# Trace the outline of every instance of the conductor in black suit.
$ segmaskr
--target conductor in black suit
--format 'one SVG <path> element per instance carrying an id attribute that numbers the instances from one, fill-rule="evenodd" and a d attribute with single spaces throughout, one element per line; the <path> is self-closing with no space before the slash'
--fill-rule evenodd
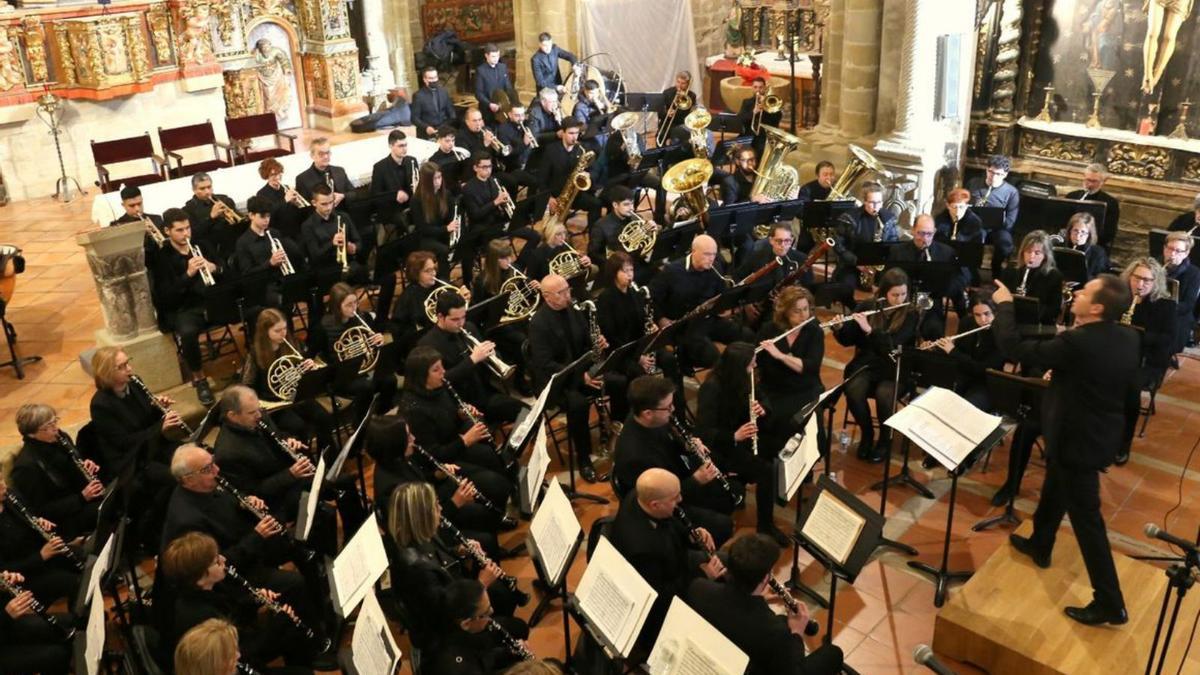
<path id="1" fill-rule="evenodd" d="M 413 95 L 411 108 L 412 120 L 419 138 L 429 140 L 434 138 L 440 126 L 454 123 L 456 116 L 455 109 L 449 96 L 439 84 L 437 67 L 428 66 L 422 70 L 421 78 L 424 86 Z"/>
<path id="2" fill-rule="evenodd" d="M 841 672 L 843 657 L 841 648 L 832 644 L 824 645 L 807 656 L 801 636 L 809 620 L 808 610 L 803 603 L 797 603 L 799 612 L 787 614 L 786 618 L 773 612 L 767 605 L 768 579 L 779 556 L 780 548 L 770 537 L 762 534 L 748 534 L 738 538 L 729 546 L 726 567 L 725 584 L 702 578 L 695 579 L 687 589 L 686 602 L 702 617 L 746 654 L 750 663 L 747 675 L 833 675 Z"/>
<path id="3" fill-rule="evenodd" d="M 993 297 L 998 307 L 992 329 L 1000 349 L 1012 360 L 1052 371 L 1050 385 L 1043 397 L 1041 418 L 1046 445 L 1047 471 L 1030 538 L 1010 534 L 1011 544 L 1042 568 L 1049 568 L 1056 536 L 1064 514 L 1069 516 L 1095 594 L 1086 607 L 1067 607 L 1064 612 L 1074 620 L 1089 625 L 1126 623 L 1128 618 L 1100 508 L 1099 473 L 1113 463 L 1119 450 L 1127 406 L 1138 406 L 1139 338 L 1134 329 L 1116 323 L 1131 303 L 1130 286 L 1114 275 L 1102 274 L 1088 282 L 1076 295 L 1071 308 L 1075 326 L 1050 340 L 1022 341 L 1017 330 L 1011 292 L 1000 281 Z"/>

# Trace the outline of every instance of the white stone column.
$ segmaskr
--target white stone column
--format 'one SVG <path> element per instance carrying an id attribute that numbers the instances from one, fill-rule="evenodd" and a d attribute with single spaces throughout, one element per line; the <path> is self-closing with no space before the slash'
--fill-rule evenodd
<path id="1" fill-rule="evenodd" d="M 825 28 L 826 34 L 823 42 L 825 53 L 822 65 L 821 109 L 818 130 L 822 137 L 837 129 L 840 119 L 841 78 L 842 68 L 842 51 L 845 5 L 847 0 L 830 0 L 830 7 L 828 24 Z"/>
<path id="2" fill-rule="evenodd" d="M 840 107 L 839 123 L 843 137 L 854 139 L 872 135 L 875 131 L 875 116 L 880 64 L 880 43 L 882 8 L 880 0 L 845 0 L 844 31 L 842 53 Z"/>
<path id="3" fill-rule="evenodd" d="M 387 41 L 384 31 L 384 8 L 382 0 L 361 0 L 366 42 L 365 48 L 367 64 L 377 75 L 377 84 L 372 94 L 382 94 L 395 85 L 395 77 L 389 58 Z"/>

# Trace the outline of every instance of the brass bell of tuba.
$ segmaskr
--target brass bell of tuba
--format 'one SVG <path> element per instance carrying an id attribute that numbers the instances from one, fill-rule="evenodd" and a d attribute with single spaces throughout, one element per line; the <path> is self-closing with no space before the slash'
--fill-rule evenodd
<path id="1" fill-rule="evenodd" d="M 670 192 L 675 192 L 694 216 L 705 220 L 708 209 L 708 202 L 704 188 L 713 173 L 713 165 L 708 159 L 694 158 L 679 162 L 667 170 L 661 180 L 662 188 Z"/>
<path id="2" fill-rule="evenodd" d="M 801 139 L 787 132 L 769 125 L 760 125 L 766 136 L 765 143 L 757 171 L 757 176 L 751 190 L 751 198 L 761 194 L 776 200 L 786 200 L 799 186 L 799 175 L 795 168 L 784 162 L 785 157 L 801 143 Z"/>
<path id="3" fill-rule="evenodd" d="M 690 142 L 695 158 L 708 159 L 708 138 L 707 129 L 713 119 L 710 112 L 702 107 L 698 106 L 688 114 L 684 121 L 684 125 L 690 132 Z"/>
<path id="4" fill-rule="evenodd" d="M 830 200 L 844 200 L 854 198 L 851 192 L 855 183 L 862 177 L 869 172 L 881 174 L 887 176 L 891 175 L 868 151 L 854 144 L 849 144 L 849 150 L 852 156 L 850 161 L 832 186 L 828 198 Z"/>

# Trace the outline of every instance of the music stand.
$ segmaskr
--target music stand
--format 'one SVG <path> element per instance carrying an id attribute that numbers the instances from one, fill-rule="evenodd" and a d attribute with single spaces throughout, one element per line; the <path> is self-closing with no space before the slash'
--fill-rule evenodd
<path id="1" fill-rule="evenodd" d="M 980 218 L 983 232 L 992 232 L 1006 229 L 1004 223 L 1005 211 L 1003 207 L 995 206 L 971 206 L 969 210 Z"/>
<path id="2" fill-rule="evenodd" d="M 843 214 L 853 211 L 856 207 L 854 200 L 846 199 L 842 200 L 814 200 L 806 202 L 802 208 L 801 220 L 803 229 L 809 232 L 815 240 L 823 240 L 833 226 Z"/>
<path id="3" fill-rule="evenodd" d="M 1065 281 L 1074 285 L 1084 285 L 1088 279 L 1088 272 L 1086 264 L 1086 255 L 1081 251 L 1067 247 L 1054 246 L 1053 250 L 1056 264 L 1063 276 Z"/>
<path id="4" fill-rule="evenodd" d="M 726 238 L 726 234 L 730 232 L 733 226 L 734 215 L 739 205 L 723 205 L 708 209 L 707 223 L 705 227 L 705 233 L 719 240 Z"/>
<path id="5" fill-rule="evenodd" d="M 977 270 L 981 268 L 983 263 L 983 256 L 984 244 L 977 241 L 950 241 L 952 242 L 945 242 L 955 250 L 957 262 L 961 267 L 965 267 L 969 270 Z"/>
<path id="6" fill-rule="evenodd" d="M 1023 233 L 1029 230 L 1040 228 L 1052 232 L 1065 228 L 1071 217 L 1077 213 L 1086 212 L 1094 217 L 1096 232 L 1105 232 L 1105 226 L 1107 203 L 1100 201 L 1070 199 L 1054 196 L 1042 196 L 1032 195 L 1022 192 L 1017 226 L 1017 230 Z"/>
<path id="7" fill-rule="evenodd" d="M 989 398 L 995 411 L 1015 421 L 1019 430 L 1024 422 L 1040 419 L 1041 401 L 1043 393 L 1049 386 L 1049 382 L 1042 378 L 1024 377 L 989 368 L 985 374 Z M 1014 506 L 1019 489 L 1014 489 L 1006 503 L 1004 512 L 997 516 L 981 520 L 972 526 L 972 531 L 983 531 L 995 525 L 1010 524 L 1014 529 L 1023 522 L 1015 513 Z M 1017 437 L 1014 433 L 1014 444 Z"/>
<path id="8" fill-rule="evenodd" d="M 554 376 L 550 393 L 547 400 L 562 401 L 565 407 L 562 389 L 566 380 L 591 364 L 594 356 L 589 352 L 567 365 Z M 573 501 L 577 499 L 592 502 L 598 504 L 608 504 L 609 500 L 603 496 L 580 492 L 577 488 L 576 479 L 575 450 L 568 434 L 568 465 L 569 485 L 564 490 L 569 500 Z M 542 422 L 546 427 L 548 435 L 553 433 L 551 425 L 551 417 L 544 407 L 542 411 Z M 523 452 L 523 447 L 514 449 L 514 456 L 519 457 Z M 522 445 L 529 442 L 532 434 L 528 434 Z"/>
<path id="9" fill-rule="evenodd" d="M 526 546 L 535 569 L 535 573 L 545 590 L 530 616 L 528 623 L 531 627 L 537 625 L 548 610 L 551 602 L 557 599 L 562 601 L 563 628 L 566 659 L 566 663 L 569 668 L 571 661 L 571 647 L 569 625 L 570 618 L 566 609 L 569 603 L 569 593 L 567 589 L 567 573 L 574 561 L 584 537 L 581 531 L 572 544 L 561 574 L 557 580 L 551 579 L 546 569 L 541 554 L 531 533 L 526 534 Z"/>

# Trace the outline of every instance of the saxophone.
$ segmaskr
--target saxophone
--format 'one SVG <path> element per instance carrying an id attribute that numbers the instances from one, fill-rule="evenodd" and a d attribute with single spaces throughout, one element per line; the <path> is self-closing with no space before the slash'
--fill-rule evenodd
<path id="1" fill-rule="evenodd" d="M 1019 296 L 1026 296 L 1027 284 L 1031 267 L 1026 267 L 1023 274 L 1022 279 L 1020 283 L 1015 290 L 1015 294 Z"/>
<path id="2" fill-rule="evenodd" d="M 596 156 L 595 152 L 589 150 L 583 152 L 562 190 L 557 197 L 557 208 L 548 212 L 542 223 L 541 232 L 548 232 L 551 225 L 565 224 L 566 217 L 577 195 L 581 192 L 585 192 L 591 190 L 591 176 L 587 173 L 587 169 L 594 160 Z"/>
<path id="3" fill-rule="evenodd" d="M 1130 305 L 1120 318 L 1120 323 L 1127 326 L 1131 325 L 1136 308 L 1140 301 L 1140 296 L 1135 294 Z"/>

